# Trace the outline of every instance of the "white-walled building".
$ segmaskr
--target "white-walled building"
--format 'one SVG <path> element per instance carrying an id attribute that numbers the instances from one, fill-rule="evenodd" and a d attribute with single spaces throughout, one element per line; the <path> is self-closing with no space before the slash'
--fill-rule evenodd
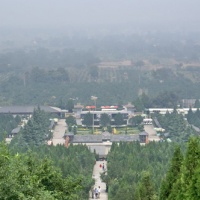
<path id="1" fill-rule="evenodd" d="M 96 110 L 96 107 L 92 106 L 86 106 L 87 110 L 83 110 L 84 107 L 83 106 L 79 104 L 74 106 L 74 110 L 73 110 L 75 114 L 76 118 L 83 120 L 85 115 L 90 112 L 93 115 L 94 123 L 95 126 L 99 126 L 100 124 L 100 119 L 102 114 L 106 114 L 110 117 L 111 121 L 111 125 L 114 120 L 115 116 L 119 113 L 122 114 L 125 124 L 128 124 L 128 119 L 134 116 L 135 106 L 129 103 L 126 105 L 124 105 L 122 110 L 118 110 L 117 108 L 119 107 L 115 106 L 103 106 L 102 105 L 101 110 Z"/>
<path id="2" fill-rule="evenodd" d="M 174 109 L 172 108 L 149 108 L 145 110 L 149 111 L 149 114 L 157 113 L 162 114 L 163 114 L 163 115 L 167 113 L 167 112 L 172 113 Z M 180 114 L 187 115 L 190 108 L 177 108 L 176 111 Z M 196 112 L 197 110 L 197 108 L 191 108 L 193 112 Z"/>

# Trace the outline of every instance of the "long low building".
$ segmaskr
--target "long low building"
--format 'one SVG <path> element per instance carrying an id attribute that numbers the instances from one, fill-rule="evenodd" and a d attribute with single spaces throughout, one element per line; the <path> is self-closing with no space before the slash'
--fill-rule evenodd
<path id="1" fill-rule="evenodd" d="M 38 106 L 3 106 L 5 107 L 0 107 L 0 114 L 4 114 L 21 115 L 32 115 L 34 111 L 34 110 L 38 108 Z M 39 106 L 41 110 L 46 111 L 44 112 L 56 114 L 59 116 L 61 116 L 63 112 L 60 108 L 56 107 L 44 106 Z"/>
<path id="2" fill-rule="evenodd" d="M 139 144 L 146 144 L 149 142 L 148 137 L 148 133 L 144 131 L 139 134 L 130 135 L 122 134 L 116 135 L 106 132 L 103 133 L 98 135 L 79 135 L 69 134 L 65 135 L 65 139 L 66 141 L 65 145 L 67 146 L 70 144 L 76 145 L 81 144 L 87 145 L 93 153 L 95 151 L 101 157 L 105 157 L 108 153 L 110 150 L 112 143 L 128 142 L 132 142 L 137 141 L 141 143 Z"/>
<path id="3" fill-rule="evenodd" d="M 149 108 L 145 110 L 147 111 L 151 114 L 156 113 L 162 114 L 166 114 L 167 112 L 170 113 L 171 113 L 175 110 L 172 108 Z M 176 111 L 180 114 L 186 115 L 190 109 L 190 108 L 177 108 Z M 197 111 L 197 108 L 191 108 L 194 113 L 195 112 Z"/>

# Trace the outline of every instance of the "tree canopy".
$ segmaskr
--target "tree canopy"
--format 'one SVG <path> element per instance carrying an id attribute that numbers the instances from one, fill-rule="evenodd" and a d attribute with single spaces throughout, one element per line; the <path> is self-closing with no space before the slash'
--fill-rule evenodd
<path id="1" fill-rule="evenodd" d="M 40 159 L 36 154 L 29 152 L 24 154 L 20 153 L 13 155 L 10 153 L 7 147 L 3 142 L 0 145 L 0 182 L 0 199 L 14 199 L 18 200 L 23 199 L 48 199 L 52 200 L 57 199 L 67 199 L 65 200 L 74 199 L 79 199 L 78 193 L 81 189 L 81 179 L 79 178 L 76 179 L 71 177 L 63 178 L 61 172 L 58 168 L 54 167 L 52 161 L 46 158 Z"/>
<path id="2" fill-rule="evenodd" d="M 93 125 L 93 116 L 94 118 L 93 114 L 92 114 L 89 112 L 85 114 L 84 117 L 83 121 L 81 122 L 85 125 L 88 126 L 88 127 Z"/>
<path id="3" fill-rule="evenodd" d="M 111 121 L 109 115 L 105 113 L 103 113 L 102 115 L 101 113 L 100 122 L 101 126 L 106 127 L 110 125 Z"/>
<path id="4" fill-rule="evenodd" d="M 49 129 L 50 122 L 48 117 L 46 113 L 38 107 L 38 108 L 34 110 L 32 117 L 29 119 L 27 124 L 21 130 L 16 137 L 12 140 L 12 144 L 21 146 L 23 148 L 28 148 L 31 146 L 39 146 L 45 143 L 48 139 L 52 137 L 50 132 Z"/>
<path id="5" fill-rule="evenodd" d="M 117 113 L 114 117 L 114 119 L 115 125 L 120 126 L 124 124 L 124 122 L 123 115 L 121 113 Z"/>

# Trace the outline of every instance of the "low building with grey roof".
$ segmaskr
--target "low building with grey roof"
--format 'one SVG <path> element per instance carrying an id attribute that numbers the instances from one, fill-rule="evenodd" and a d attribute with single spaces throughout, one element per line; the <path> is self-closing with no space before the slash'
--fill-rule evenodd
<path id="1" fill-rule="evenodd" d="M 0 114 L 4 114 L 21 115 L 32 115 L 34 111 L 34 110 L 38 108 L 38 106 L 3 106 L 5 107 L 0 107 Z M 59 116 L 61 115 L 63 111 L 60 108 L 47 106 L 39 106 L 41 110 L 46 111 L 44 112 L 56 114 Z"/>
<path id="2" fill-rule="evenodd" d="M 71 133 L 70 134 L 66 134 L 65 137 L 68 137 L 70 143 L 74 145 L 83 144 L 88 146 L 93 153 L 94 149 L 96 153 L 99 154 L 100 157 L 105 157 L 109 151 L 113 142 L 119 143 L 120 142 L 132 142 L 137 141 L 141 143 L 146 143 L 143 141 L 147 141 L 149 140 L 144 138 L 148 137 L 148 133 L 145 132 L 145 135 L 143 131 L 140 136 L 140 134 L 135 134 L 131 135 L 123 134 L 115 135 L 108 132 L 104 132 L 104 133 L 97 135 L 75 135 Z M 141 140 L 142 138 L 142 142 Z"/>

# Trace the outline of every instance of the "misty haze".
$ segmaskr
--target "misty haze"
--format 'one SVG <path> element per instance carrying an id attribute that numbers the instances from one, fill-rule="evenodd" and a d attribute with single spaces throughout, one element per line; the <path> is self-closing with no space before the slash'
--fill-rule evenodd
<path id="1" fill-rule="evenodd" d="M 200 0 L 194 0 L 56 0 L 0 0 L 0 159 L 0 199 L 75 200 L 101 199 L 106 200 L 170 200 L 174 199 L 187 200 L 200 199 L 199 175 L 200 163 L 200 55 Z"/>

